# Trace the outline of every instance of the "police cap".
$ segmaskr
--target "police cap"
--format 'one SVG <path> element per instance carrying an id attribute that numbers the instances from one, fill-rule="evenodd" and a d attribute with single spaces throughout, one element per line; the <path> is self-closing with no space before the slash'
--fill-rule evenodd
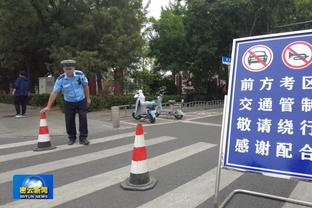
<path id="1" fill-rule="evenodd" d="M 63 60 L 60 62 L 63 67 L 73 67 L 75 65 L 76 61 L 74 60 Z"/>

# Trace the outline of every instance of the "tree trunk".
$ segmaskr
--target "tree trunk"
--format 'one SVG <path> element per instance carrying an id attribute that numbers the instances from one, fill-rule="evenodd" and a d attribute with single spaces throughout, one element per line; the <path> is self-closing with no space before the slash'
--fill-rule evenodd
<path id="1" fill-rule="evenodd" d="M 89 74 L 88 78 L 89 82 L 90 95 L 95 95 L 97 94 L 96 90 L 97 92 L 96 87 L 96 77 L 95 73 L 89 73 Z"/>
<path id="2" fill-rule="evenodd" d="M 97 72 L 99 73 L 96 73 L 97 81 L 98 93 L 100 96 L 103 92 L 102 82 L 102 78 L 101 73 Z"/>
<path id="3" fill-rule="evenodd" d="M 31 63 L 30 60 L 27 64 L 26 71 L 27 76 L 30 80 L 31 78 Z"/>
<path id="4" fill-rule="evenodd" d="M 123 95 L 123 73 L 122 69 L 118 68 L 117 67 L 114 71 L 114 94 L 115 96 L 119 96 Z"/>
<path id="5" fill-rule="evenodd" d="M 182 77 L 180 73 L 176 73 L 175 78 L 175 84 L 177 88 L 177 92 L 180 96 L 182 92 Z"/>

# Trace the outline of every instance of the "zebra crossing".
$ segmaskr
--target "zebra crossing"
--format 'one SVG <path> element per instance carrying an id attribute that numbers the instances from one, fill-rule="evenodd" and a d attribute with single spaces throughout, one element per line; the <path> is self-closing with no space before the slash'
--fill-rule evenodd
<path id="1" fill-rule="evenodd" d="M 26 151 L 20 152 L 4 155 L 6 156 L 1 156 L 0 161 L 1 162 L 7 161 L 14 160 L 27 157 L 36 156 L 43 154 L 45 154 L 48 152 L 35 152 L 31 150 Z M 124 134 L 116 135 L 100 138 L 99 138 L 92 140 L 92 143 L 95 144 L 111 141 L 118 139 L 134 135 L 132 134 L 134 133 L 126 133 Z M 69 149 L 77 148 L 80 146 L 68 146 L 66 143 L 65 145 L 61 145 L 56 149 L 51 150 L 47 153 L 56 152 Z M 22 142 L 21 145 L 18 143 L 15 144 L 19 146 L 24 146 L 25 142 Z M 5 146 L 9 146 L 7 145 L 2 145 Z M 37 142 L 36 140 L 35 143 Z M 11 147 L 12 148 L 15 146 Z"/>
<path id="2" fill-rule="evenodd" d="M 143 205 L 139 206 L 139 208 L 151 208 L 166 207 L 170 208 L 181 207 L 195 207 L 199 205 L 205 201 L 209 198 L 213 196 L 214 192 L 212 188 L 215 184 L 216 167 L 213 169 L 198 177 L 159 197 Z M 221 188 L 223 188 L 231 183 L 242 175 L 242 173 L 236 172 L 232 173 L 231 171 L 224 171 L 222 177 L 226 179 L 222 181 Z"/>
<path id="3" fill-rule="evenodd" d="M 165 149 L 159 152 L 153 153 L 149 156 L 148 163 L 149 171 L 154 173 L 167 173 L 171 175 L 166 178 L 158 178 L 159 182 L 158 187 L 167 187 L 165 190 L 161 189 L 157 189 L 144 192 L 132 192 L 122 191 L 119 187 L 120 182 L 129 176 L 130 166 L 130 159 L 124 160 L 125 156 L 129 156 L 132 150 L 134 134 L 132 131 L 99 138 L 91 139 L 92 143 L 89 147 L 83 147 L 79 145 L 67 146 L 69 145 L 58 145 L 57 149 L 49 151 L 37 152 L 32 152 L 33 141 L 27 141 L 11 143 L 0 145 L 0 150 L 12 150 L 12 153 L 4 154 L 0 155 L 0 208 L 30 207 L 34 208 L 41 207 L 125 207 L 126 202 L 119 204 L 110 204 L 102 205 L 90 200 L 86 206 L 81 199 L 95 198 L 100 201 L 105 199 L 102 197 L 92 197 L 106 190 L 110 190 L 111 193 L 118 193 L 113 196 L 118 198 L 118 202 L 133 197 L 136 199 L 136 203 L 127 205 L 126 207 L 152 208 L 161 207 L 185 207 L 189 208 L 205 206 L 205 202 L 213 197 L 217 160 L 216 162 L 217 144 L 195 140 L 186 144 L 179 143 L 179 138 L 170 136 L 150 137 L 148 133 L 145 135 L 146 146 L 154 150 L 159 149 Z M 12 180 L 14 174 L 55 174 L 54 200 L 20 200 L 14 201 L 12 198 Z M 96 171 L 77 179 L 67 179 L 67 171 L 73 168 L 78 168 L 82 171 L 86 170 L 90 171 L 90 164 L 94 162 L 98 166 L 108 159 L 116 161 L 121 163 L 121 165 L 103 168 L 103 171 Z M 244 173 L 225 170 L 222 170 L 221 190 L 230 186 L 244 177 Z M 310 183 L 304 182 L 299 182 L 293 189 L 291 196 L 297 197 L 301 197 L 303 188 L 306 194 L 304 196 L 308 201 L 312 190 Z M 35 157 L 42 157 L 42 155 L 52 159 L 47 162 L 20 166 L 17 162 L 22 159 L 31 161 Z M 173 179 L 183 173 L 177 172 L 172 168 L 177 166 L 188 171 L 185 175 L 190 179 L 176 184 L 170 184 Z M 16 152 L 14 148 L 29 147 L 30 150 Z M 209 160 L 209 165 L 205 166 L 206 156 L 210 157 L 214 155 L 214 160 Z M 69 156 L 60 157 L 60 155 L 68 152 L 75 152 L 76 154 Z M 3 168 L 3 164 L 11 164 L 13 168 L 6 170 Z M 193 167 L 189 169 L 182 167 L 189 163 Z M 295 206 L 286 204 L 282 208 L 288 208 Z M 60 159 L 54 160 L 56 154 Z M 191 170 L 195 167 L 201 171 Z M 78 151 L 84 149 L 84 153 Z M 214 128 L 219 127 L 215 124 Z M 193 176 L 189 176 L 192 172 Z"/>
<path id="4" fill-rule="evenodd" d="M 24 168 L 16 169 L 12 171 L 8 171 L 3 173 L 0 173 L 0 183 L 8 182 L 12 179 L 12 175 L 19 174 L 37 174 L 55 170 L 76 165 L 78 165 L 89 162 L 105 158 L 118 154 L 125 153 L 123 152 L 131 151 L 132 145 L 128 144 L 129 145 L 125 145 L 109 149 L 104 150 L 97 152 L 88 154 L 80 155 L 73 157 L 56 161 L 54 161 L 42 164 L 32 166 L 28 166 Z M 147 145 L 147 146 L 156 144 L 172 140 L 177 138 L 169 137 L 160 137 L 148 140 Z"/>
<path id="5" fill-rule="evenodd" d="M 290 198 L 299 199 L 310 202 L 311 200 L 311 193 L 312 187 L 311 189 L 312 184 L 308 182 L 300 181 L 293 190 L 290 195 Z M 289 203 L 285 203 L 285 205 L 281 208 L 291 208 L 295 205 Z M 299 208 L 303 208 L 305 206 L 296 206 Z"/>

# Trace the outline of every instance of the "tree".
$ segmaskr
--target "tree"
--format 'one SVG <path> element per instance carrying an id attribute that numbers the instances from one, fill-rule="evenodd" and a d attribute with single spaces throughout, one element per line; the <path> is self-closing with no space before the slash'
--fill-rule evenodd
<path id="1" fill-rule="evenodd" d="M 226 71 L 222 69 L 221 61 L 221 56 L 226 55 L 230 56 L 231 52 L 232 39 L 254 35 L 258 35 L 275 32 L 280 32 L 306 28 L 308 26 L 295 27 L 278 27 L 282 25 L 300 20 L 300 21 L 311 20 L 311 5 L 310 1 L 304 0 L 299 1 L 285 0 L 267 0 L 263 1 L 245 0 L 186 0 L 186 10 L 180 16 L 182 17 L 185 30 L 185 37 L 187 56 L 184 60 L 188 65 L 188 69 L 195 75 L 196 79 L 197 92 L 202 93 L 206 91 L 209 80 L 213 79 L 214 75 L 222 72 L 224 77 L 227 75 Z M 171 56 L 165 50 L 163 56 Z"/>
<path id="2" fill-rule="evenodd" d="M 99 47 L 99 53 L 101 58 L 107 61 L 108 66 L 113 70 L 114 76 L 114 95 L 121 95 L 123 91 L 123 85 L 124 73 L 126 70 L 130 70 L 134 67 L 134 63 L 138 62 L 141 54 L 141 49 L 143 45 L 143 41 L 142 36 L 140 31 L 144 20 L 142 11 L 141 10 L 142 4 L 141 0 L 121 0 L 113 2 L 111 6 L 107 13 L 110 18 L 107 22 L 110 26 L 108 28 L 109 32 L 103 35 L 100 42 Z"/>
<path id="3" fill-rule="evenodd" d="M 160 19 L 158 20 L 152 19 L 152 30 L 150 40 L 150 55 L 156 59 L 156 65 L 158 69 L 165 71 L 171 71 L 173 76 L 179 71 L 183 70 L 187 67 L 185 63 L 187 55 L 186 49 L 185 34 L 185 27 L 183 21 L 183 16 L 180 14 L 183 9 L 179 2 L 175 2 L 175 4 L 173 4 L 169 7 L 163 10 L 162 10 Z"/>
<path id="4" fill-rule="evenodd" d="M 84 70 L 96 73 L 100 75 L 105 72 L 112 70 L 115 74 L 115 93 L 118 95 L 122 94 L 122 87 L 123 75 L 126 70 L 131 70 L 140 57 L 140 52 L 143 41 L 141 34 L 141 29 L 144 18 L 144 14 L 142 10 L 142 0 L 26 0 L 2 0 L 0 4 L 0 69 L 4 69 L 12 71 L 23 68 L 27 69 L 29 74 L 34 77 L 43 76 L 48 73 L 56 74 L 61 71 L 59 63 L 62 59 L 71 58 L 75 58 L 81 62 L 81 66 L 87 67 Z"/>
<path id="5" fill-rule="evenodd" d="M 123 84 L 124 74 L 126 70 L 131 70 L 134 63 L 138 61 L 140 57 L 140 51 L 143 44 L 143 40 L 140 32 L 143 21 L 143 14 L 141 10 L 142 4 L 142 0 L 126 0 L 94 1 L 88 0 L 88 9 L 81 21 L 77 21 L 76 26 L 69 28 L 65 35 L 60 34 L 60 40 L 55 43 L 56 48 L 63 47 L 58 43 L 65 43 L 70 47 L 67 47 L 68 53 L 75 57 L 84 56 L 83 60 L 90 58 L 89 65 L 93 67 L 93 71 L 96 72 L 99 77 L 102 77 L 101 73 L 112 70 L 114 74 L 114 88 L 115 86 L 114 95 L 121 95 L 123 91 Z M 74 36 L 73 40 L 69 40 L 67 39 Z M 72 34 L 71 29 L 74 29 L 74 34 Z"/>
<path id="6" fill-rule="evenodd" d="M 47 61 L 48 57 L 47 45 L 49 45 L 50 41 L 47 37 L 47 31 L 44 25 L 42 25 L 32 5 L 32 1 L 26 0 L 4 0 L 0 2 L 0 68 L 6 69 L 6 73 L 12 74 L 12 76 L 16 75 L 16 70 L 25 69 L 30 77 L 34 78 L 39 76 L 45 74 L 45 67 L 44 63 Z M 11 80 L 15 77 L 9 77 Z"/>
<path id="7" fill-rule="evenodd" d="M 95 73 L 100 77 L 107 73 L 113 73 L 115 82 L 115 95 L 122 95 L 124 77 L 137 69 L 138 63 L 145 55 L 142 28 L 146 21 L 145 12 L 142 6 L 142 0 L 1 0 L 0 5 L 0 66 L 2 87 L 8 86 L 8 81 L 13 81 L 18 69 L 26 69 L 34 82 L 37 77 L 52 74 L 56 75 L 61 72 L 59 63 L 62 59 L 69 58 L 77 59 L 81 68 L 85 71 Z M 173 77 L 177 71 L 188 71 L 195 75 L 198 92 L 205 92 L 209 81 L 216 74 L 222 72 L 225 78 L 226 73 L 221 64 L 221 55 L 231 55 L 231 45 L 234 38 L 278 32 L 297 30 L 311 28 L 312 8 L 311 0 L 265 0 L 261 1 L 251 0 L 185 0 L 185 5 L 176 0 L 167 8 L 163 10 L 159 20 L 151 20 L 152 25 L 149 42 L 150 54 L 155 60 L 155 69 L 172 72 Z"/>

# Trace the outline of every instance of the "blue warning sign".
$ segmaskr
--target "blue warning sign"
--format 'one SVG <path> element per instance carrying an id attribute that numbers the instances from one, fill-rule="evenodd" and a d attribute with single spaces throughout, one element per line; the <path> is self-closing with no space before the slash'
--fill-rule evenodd
<path id="1" fill-rule="evenodd" d="M 224 166 L 253 172 L 270 173 L 312 180 L 312 63 L 312 30 L 303 31 L 245 38 L 234 40 L 232 53 L 233 63 L 230 77 L 229 98 L 227 109 L 227 119 L 225 135 L 225 151 Z"/>

